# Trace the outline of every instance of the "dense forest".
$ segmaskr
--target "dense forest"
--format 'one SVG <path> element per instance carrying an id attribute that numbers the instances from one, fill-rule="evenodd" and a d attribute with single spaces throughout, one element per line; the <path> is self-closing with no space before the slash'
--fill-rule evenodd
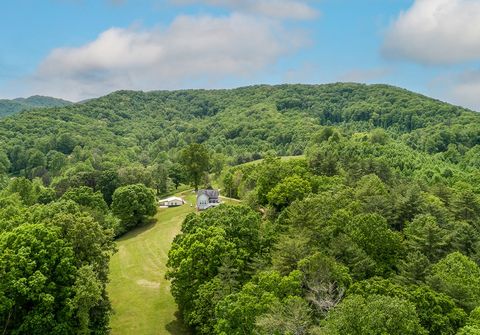
<path id="1" fill-rule="evenodd" d="M 327 126 L 314 136 L 304 158 L 285 160 L 270 156 L 258 163 L 232 167 L 222 176 L 226 194 L 244 199 L 246 206 L 225 206 L 197 215 L 190 215 L 182 225 L 182 234 L 177 237 L 170 252 L 168 278 L 172 279 L 172 290 L 186 321 L 199 334 L 478 334 L 480 330 L 480 205 L 478 168 L 459 158 L 455 163 L 445 154 L 435 155 L 416 151 L 405 144 L 392 140 L 384 130 L 349 134 Z"/>
<path id="2" fill-rule="evenodd" d="M 11 100 L 4 99 L 0 99 L 0 117 L 1 117 L 17 113 L 24 110 L 28 110 L 36 108 L 55 107 L 61 107 L 73 104 L 66 100 L 49 97 L 41 96 L 36 95 L 26 98 L 19 98 Z"/>
<path id="3" fill-rule="evenodd" d="M 243 205 L 226 205 L 186 218 L 170 252 L 167 275 L 184 320 L 196 334 L 480 334 L 480 119 L 477 113 L 387 85 L 334 84 L 314 85 L 255 86 L 230 90 L 203 90 L 143 92 L 120 91 L 101 98 L 70 106 L 24 111 L 0 120 L 0 329 L 9 334 L 34 334 L 107 333 L 110 305 L 106 290 L 109 257 L 115 250 L 115 238 L 150 219 L 156 210 L 156 196 L 168 194 L 184 183 L 201 187 L 220 182 L 223 194 L 242 200 Z M 202 164 L 193 164 L 191 157 L 209 156 Z M 201 173 L 190 168 L 201 165 Z M 283 160 L 278 156 L 298 156 Z"/>

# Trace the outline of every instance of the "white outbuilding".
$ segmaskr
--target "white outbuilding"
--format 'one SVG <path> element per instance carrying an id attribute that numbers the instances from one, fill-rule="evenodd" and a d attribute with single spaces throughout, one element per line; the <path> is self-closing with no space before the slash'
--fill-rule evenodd
<path id="1" fill-rule="evenodd" d="M 170 197 L 165 199 L 159 200 L 159 206 L 164 207 L 176 207 L 185 204 L 185 202 L 182 198 L 178 197 Z"/>

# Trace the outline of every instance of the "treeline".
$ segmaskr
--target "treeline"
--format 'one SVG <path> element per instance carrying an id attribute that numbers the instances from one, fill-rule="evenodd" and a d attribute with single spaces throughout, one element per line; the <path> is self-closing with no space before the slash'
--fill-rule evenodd
<path id="1" fill-rule="evenodd" d="M 453 160 L 448 152 L 433 154 L 413 149 L 408 145 L 395 140 L 383 130 L 353 133 L 327 127 L 315 134 L 306 152 L 306 157 L 287 160 L 269 157 L 260 162 L 231 168 L 224 172 L 224 193 L 243 199 L 246 206 L 223 206 L 187 218 L 169 253 L 168 276 L 172 282 L 172 291 L 186 322 L 198 334 L 448 334 L 478 334 L 480 330 L 480 206 L 479 170 L 466 153 L 458 153 Z"/>

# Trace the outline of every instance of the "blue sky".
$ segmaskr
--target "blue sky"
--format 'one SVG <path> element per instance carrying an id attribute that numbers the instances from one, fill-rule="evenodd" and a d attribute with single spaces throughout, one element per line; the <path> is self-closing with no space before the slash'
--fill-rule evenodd
<path id="1" fill-rule="evenodd" d="M 480 0 L 176 0 L 5 0 L 1 2 L 0 39 L 0 99 L 39 94 L 60 97 L 75 101 L 100 96 L 119 89 L 149 90 L 191 88 L 227 88 L 254 84 L 303 83 L 326 83 L 342 81 L 392 84 L 480 111 Z"/>

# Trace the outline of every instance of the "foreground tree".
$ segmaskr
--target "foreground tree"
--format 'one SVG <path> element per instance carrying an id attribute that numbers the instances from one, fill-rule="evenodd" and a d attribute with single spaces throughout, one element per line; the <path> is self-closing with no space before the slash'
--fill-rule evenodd
<path id="1" fill-rule="evenodd" d="M 226 295 L 231 293 L 235 287 L 249 278 L 246 269 L 253 257 L 262 247 L 260 216 L 248 207 L 244 206 L 223 205 L 204 212 L 200 215 L 190 214 L 182 224 L 182 234 L 176 237 L 169 252 L 167 277 L 171 280 L 172 286 L 171 291 L 183 314 L 184 320 L 201 334 L 212 334 L 215 323 L 215 303 L 222 299 Z"/>
<path id="2" fill-rule="evenodd" d="M 24 224 L 11 232 L 0 235 L 0 327 L 4 333 L 29 334 L 63 334 L 74 333 L 75 325 L 74 313 L 76 308 L 70 302 L 75 293 L 73 287 L 75 283 L 76 271 L 73 248 L 59 237 L 58 229 L 48 228 L 43 225 L 36 225 Z"/>
<path id="3" fill-rule="evenodd" d="M 348 295 L 360 295 L 365 298 L 376 295 L 388 296 L 406 300 L 415 305 L 415 309 L 419 319 L 420 324 L 425 328 L 430 335 L 440 335 L 455 334 L 458 329 L 464 325 L 467 315 L 461 308 L 457 307 L 452 299 L 448 296 L 442 293 L 437 292 L 425 285 L 418 286 L 416 285 L 403 286 L 395 283 L 391 280 L 378 277 L 374 277 L 364 281 L 356 282 L 348 291 Z"/>
<path id="4" fill-rule="evenodd" d="M 58 227 L 58 237 L 70 245 L 73 249 L 75 260 L 74 264 L 78 270 L 73 290 L 75 291 L 74 301 L 75 313 L 77 314 L 79 323 L 78 330 L 79 334 L 88 334 L 94 329 L 97 334 L 108 332 L 110 304 L 106 291 L 106 285 L 108 280 L 109 260 L 115 249 L 113 238 L 113 229 L 103 225 L 88 214 L 89 210 L 71 200 L 63 200 L 58 202 L 54 202 L 45 206 L 37 206 L 29 210 L 34 223 L 39 223 L 49 227 Z"/>
<path id="5" fill-rule="evenodd" d="M 197 314 L 202 311 L 196 309 L 195 303 L 200 287 L 211 280 L 218 275 L 221 266 L 225 259 L 234 260 L 236 268 L 241 267 L 240 260 L 236 260 L 237 249 L 234 243 L 228 241 L 225 230 L 218 227 L 209 227 L 207 228 L 199 228 L 193 233 L 184 235 L 180 235 L 176 237 L 170 250 L 167 264 L 168 270 L 166 277 L 171 280 L 172 289 L 171 290 L 176 302 L 179 306 L 185 320 L 190 326 L 199 326 L 194 321 L 201 317 Z"/>
<path id="6" fill-rule="evenodd" d="M 286 334 L 304 335 L 308 334 L 312 323 L 311 311 L 306 301 L 299 297 L 289 297 L 285 299 L 284 303 L 277 302 L 272 305 L 267 313 L 257 318 L 255 325 L 256 327 L 256 333 L 260 335 L 281 334 Z"/>
<path id="7" fill-rule="evenodd" d="M 438 291 L 445 293 L 453 298 L 456 303 L 468 312 L 480 305 L 480 269 L 476 263 L 467 257 L 458 252 L 455 252 L 448 255 L 432 267 L 432 273 L 427 279 L 429 284 Z"/>
<path id="8" fill-rule="evenodd" d="M 480 333 L 480 307 L 477 307 L 476 309 L 472 311 L 469 318 L 468 318 L 466 326 L 460 329 L 457 335 L 479 335 Z"/>
<path id="9" fill-rule="evenodd" d="M 413 304 L 405 300 L 399 298 L 376 295 L 365 298 L 357 295 L 353 295 L 348 297 L 332 311 L 328 315 L 321 329 L 317 334 L 328 335 L 380 335 L 384 334 L 395 335 L 419 335 L 428 333 L 421 326 Z"/>
<path id="10" fill-rule="evenodd" d="M 288 328 L 297 328 L 303 324 L 309 324 L 308 315 L 305 304 L 298 304 L 296 300 L 291 300 L 294 296 L 299 296 L 301 292 L 301 275 L 299 271 L 294 271 L 287 276 L 282 276 L 277 272 L 273 271 L 271 272 L 261 272 L 255 276 L 252 280 L 243 286 L 242 290 L 236 293 L 229 295 L 217 305 L 216 312 L 216 317 L 217 323 L 215 327 L 216 333 L 233 335 L 254 334 L 256 320 L 260 321 L 257 325 L 261 334 L 265 334 L 265 331 L 280 330 Z M 285 323 L 280 322 L 273 324 L 269 321 L 277 317 L 279 313 L 285 313 L 286 316 Z M 263 314 L 264 318 L 258 319 Z M 294 308 L 300 308 L 296 312 Z"/>

